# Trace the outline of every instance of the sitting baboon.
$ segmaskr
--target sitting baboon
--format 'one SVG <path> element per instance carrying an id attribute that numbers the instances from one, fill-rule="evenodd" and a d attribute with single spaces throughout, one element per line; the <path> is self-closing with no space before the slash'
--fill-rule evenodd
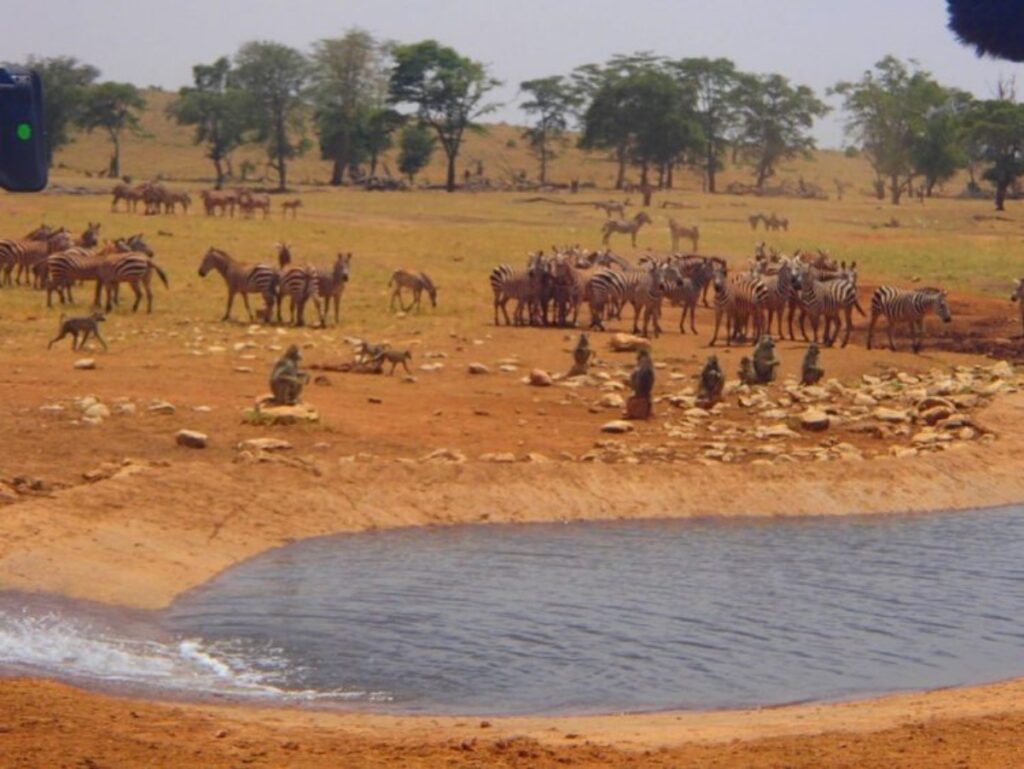
<path id="1" fill-rule="evenodd" d="M 633 390 L 633 394 L 627 402 L 626 415 L 627 419 L 649 419 L 652 409 L 651 394 L 655 380 L 655 372 L 649 351 L 645 349 L 640 349 L 637 355 L 637 364 L 630 377 L 630 385 Z"/>
<path id="2" fill-rule="evenodd" d="M 696 406 L 703 408 L 708 408 L 721 401 L 725 382 L 725 376 L 715 355 L 710 355 L 707 360 L 699 376 L 699 385 Z"/>
<path id="3" fill-rule="evenodd" d="M 387 375 L 393 375 L 397 365 L 401 364 L 407 374 L 412 374 L 407 364 L 412 358 L 412 353 L 408 350 L 382 350 L 377 359 L 382 368 L 384 362 L 391 362 L 391 367 Z"/>
<path id="4" fill-rule="evenodd" d="M 806 352 L 802 363 L 801 372 L 801 384 L 805 386 L 815 385 L 823 377 L 824 371 L 819 365 L 820 350 L 817 344 L 811 343 Z"/>
<path id="5" fill-rule="evenodd" d="M 750 386 L 757 384 L 756 378 L 750 358 L 746 356 L 741 358 L 738 372 L 738 376 L 742 384 Z"/>
<path id="6" fill-rule="evenodd" d="M 66 318 L 63 314 L 60 316 L 58 336 L 49 342 L 48 349 L 52 349 L 52 346 L 70 334 L 73 338 L 72 350 L 82 349 L 91 334 L 102 344 L 104 351 L 108 349 L 107 344 L 100 334 L 98 324 L 105 321 L 105 317 L 100 311 L 96 311 L 87 316 Z"/>
<path id="7" fill-rule="evenodd" d="M 297 345 L 291 345 L 280 359 L 273 366 L 270 377 L 270 386 L 273 396 L 273 402 L 278 405 L 294 405 L 298 403 L 304 386 L 309 380 L 308 373 L 300 371 L 298 365 L 301 360 L 301 355 Z"/>
<path id="8" fill-rule="evenodd" d="M 585 333 L 581 333 L 576 346 L 573 351 L 573 357 L 574 363 L 568 375 L 570 377 L 583 376 L 588 373 L 589 363 L 595 352 L 590 347 L 588 338 Z"/>
<path id="9" fill-rule="evenodd" d="M 775 355 L 775 343 L 770 335 L 765 335 L 760 338 L 755 348 L 752 361 L 755 379 L 758 384 L 766 384 L 775 380 L 776 368 L 781 364 Z"/>

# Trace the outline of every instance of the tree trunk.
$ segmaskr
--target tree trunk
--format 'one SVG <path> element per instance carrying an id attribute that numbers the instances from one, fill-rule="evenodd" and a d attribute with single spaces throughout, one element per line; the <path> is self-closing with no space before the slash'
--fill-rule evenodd
<path id="1" fill-rule="evenodd" d="M 541 185 L 546 184 L 547 156 L 546 143 L 542 143 L 540 146 L 540 168 L 539 181 Z"/>
<path id="2" fill-rule="evenodd" d="M 331 186 L 341 186 L 343 181 L 344 169 L 344 163 L 337 159 L 335 159 L 332 166 L 332 174 L 329 182 Z"/>
<path id="3" fill-rule="evenodd" d="M 674 163 L 669 163 L 667 168 L 666 179 L 665 183 L 666 189 L 673 190 L 674 178 Z"/>
<path id="4" fill-rule="evenodd" d="M 108 176 L 115 179 L 120 177 L 120 146 L 119 137 L 116 133 L 112 133 L 111 138 L 113 145 L 113 149 L 108 172 Z"/>
<path id="5" fill-rule="evenodd" d="M 658 170 L 658 188 L 664 190 L 665 186 L 666 164 L 660 163 Z"/>
<path id="6" fill-rule="evenodd" d="M 995 210 L 1001 212 L 1005 210 L 1004 204 L 1005 202 L 1007 190 L 1010 185 L 1006 182 L 999 182 L 996 187 L 995 204 Z"/>
<path id="7" fill-rule="evenodd" d="M 707 192 L 714 194 L 716 191 L 716 159 L 712 143 L 708 142 L 707 146 L 706 165 L 706 174 Z"/>
<path id="8" fill-rule="evenodd" d="M 216 175 L 215 182 L 215 189 L 218 190 L 222 189 L 224 177 L 224 175 L 221 157 L 216 157 L 212 159 L 215 166 Z"/>
<path id="9" fill-rule="evenodd" d="M 378 161 L 378 155 L 376 151 L 371 153 L 370 160 L 370 177 L 376 176 L 376 169 Z"/>
<path id="10" fill-rule="evenodd" d="M 286 178 L 286 163 L 287 137 L 283 113 L 278 113 L 276 121 L 276 133 L 277 167 L 279 178 L 279 183 L 278 190 L 283 192 L 287 189 Z"/>
<path id="11" fill-rule="evenodd" d="M 874 180 L 874 187 L 876 198 L 879 200 L 885 200 L 885 183 L 883 178 L 879 177 Z"/>
<path id="12" fill-rule="evenodd" d="M 893 205 L 899 205 L 901 200 L 902 190 L 902 185 L 897 174 L 892 174 L 890 180 L 891 201 Z"/>
<path id="13" fill-rule="evenodd" d="M 456 187 L 456 164 L 455 166 L 456 157 L 455 153 L 449 152 L 446 150 L 448 158 L 447 172 L 446 187 L 446 191 L 450 192 L 454 192 Z"/>
<path id="14" fill-rule="evenodd" d="M 626 167 L 626 147 L 620 147 L 617 151 L 617 155 L 616 157 L 618 164 L 617 176 L 615 186 L 615 190 L 621 190 L 624 186 Z"/>

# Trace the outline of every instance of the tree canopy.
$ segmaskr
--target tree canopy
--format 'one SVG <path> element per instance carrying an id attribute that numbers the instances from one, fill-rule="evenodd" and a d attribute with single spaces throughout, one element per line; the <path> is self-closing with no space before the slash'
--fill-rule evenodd
<path id="1" fill-rule="evenodd" d="M 146 105 L 146 101 L 134 85 L 127 83 L 104 82 L 87 90 L 79 117 L 79 123 L 87 131 L 91 132 L 97 129 L 101 129 L 107 132 L 113 147 L 108 172 L 109 177 L 117 177 L 121 176 L 120 155 L 121 136 L 125 130 L 144 136 L 140 120 L 140 114 Z"/>

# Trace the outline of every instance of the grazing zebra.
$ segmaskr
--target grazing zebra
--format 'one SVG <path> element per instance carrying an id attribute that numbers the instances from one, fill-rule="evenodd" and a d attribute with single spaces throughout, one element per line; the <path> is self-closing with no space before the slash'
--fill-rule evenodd
<path id="1" fill-rule="evenodd" d="M 98 267 L 95 304 L 99 305 L 101 289 L 106 290 L 106 312 L 112 311 L 114 289 L 120 283 L 129 283 L 135 296 L 132 312 L 136 312 L 141 302 L 144 292 L 147 300 L 147 314 L 152 312 L 152 291 L 151 287 L 152 273 L 156 273 L 165 286 L 169 289 L 169 283 L 166 274 L 149 255 L 139 252 L 128 252 L 112 258 L 105 259 Z"/>
<path id="2" fill-rule="evenodd" d="M 1015 280 L 1015 289 L 1011 299 L 1012 302 L 1018 302 L 1021 316 L 1022 332 L 1022 336 L 1024 336 L 1024 278 Z"/>
<path id="3" fill-rule="evenodd" d="M 29 284 L 35 287 L 42 287 L 42 276 L 37 267 L 51 254 L 71 248 L 73 244 L 69 234 L 62 228 L 50 234 L 43 240 L 0 240 L 0 264 L 3 270 L 3 282 L 7 285 L 11 285 L 15 266 L 17 266 L 16 282 L 19 286 L 24 274 Z"/>
<path id="4" fill-rule="evenodd" d="M 685 321 L 689 314 L 691 331 L 696 335 L 695 320 L 695 310 L 706 287 L 712 281 L 714 269 L 711 262 L 706 259 L 681 261 L 677 266 L 680 272 L 679 279 L 668 284 L 666 291 L 666 295 L 671 305 L 683 307 L 679 326 L 680 332 L 685 334 Z"/>
<path id="5" fill-rule="evenodd" d="M 847 345 L 852 329 L 852 312 L 855 307 L 863 317 L 864 313 L 858 302 L 856 286 L 856 261 L 847 269 L 843 263 L 843 271 L 839 277 L 833 280 L 823 281 L 817 279 L 813 270 L 801 265 L 794 276 L 794 283 L 802 310 L 810 317 L 814 340 L 818 343 L 818 326 L 819 318 L 824 317 L 824 342 L 828 347 L 833 345 L 843 326 L 841 312 L 844 318 L 846 327 L 842 347 Z M 801 315 L 801 330 L 803 334 L 804 315 Z"/>
<path id="6" fill-rule="evenodd" d="M 753 319 L 753 337 L 755 341 L 762 336 L 764 329 L 763 309 L 767 298 L 767 288 L 759 277 L 748 274 L 739 274 L 728 280 L 725 273 L 716 265 L 713 276 L 715 320 L 715 327 L 710 346 L 714 346 L 719 334 L 722 317 L 726 317 L 726 343 L 728 347 L 734 337 L 740 338 L 749 319 Z"/>
<path id="7" fill-rule="evenodd" d="M 624 273 L 618 270 L 609 268 L 600 268 L 589 277 L 584 294 L 590 308 L 591 318 L 590 327 L 604 331 L 603 321 L 605 317 L 611 317 L 616 308 L 621 307 L 626 301 L 627 290 Z"/>
<path id="8" fill-rule="evenodd" d="M 190 195 L 186 192 L 168 191 L 164 200 L 165 213 L 176 213 L 176 206 L 180 205 L 183 209 L 183 213 L 187 214 L 192 201 Z"/>
<path id="9" fill-rule="evenodd" d="M 610 237 L 614 233 L 624 233 L 630 235 L 632 246 L 636 247 L 636 237 L 639 231 L 645 223 L 649 225 L 652 221 L 645 211 L 640 211 L 631 219 L 607 219 L 602 227 L 602 243 L 608 246 Z"/>
<path id="10" fill-rule="evenodd" d="M 221 215 L 230 215 L 233 219 L 238 197 L 234 191 L 218 190 L 204 190 L 199 194 L 203 201 L 205 210 L 207 216 L 214 216 L 219 208 Z"/>
<path id="11" fill-rule="evenodd" d="M 229 321 L 235 295 L 241 294 L 250 323 L 253 319 L 253 313 L 249 304 L 248 295 L 254 293 L 261 295 L 265 303 L 264 317 L 267 323 L 271 321 L 271 313 L 276 297 L 278 277 L 277 272 L 270 264 L 251 264 L 236 261 L 225 251 L 211 247 L 204 256 L 198 271 L 199 277 L 204 277 L 212 270 L 216 270 L 224 279 L 228 293 L 227 306 L 222 321 Z"/>
<path id="12" fill-rule="evenodd" d="M 259 209 L 263 211 L 263 219 L 269 218 L 271 211 L 271 202 L 268 195 L 255 195 L 247 190 L 238 195 L 238 205 L 240 210 L 245 218 L 253 218 L 256 210 Z"/>
<path id="13" fill-rule="evenodd" d="M 613 213 L 617 213 L 620 218 L 625 218 L 625 210 L 630 204 L 628 197 L 624 202 L 613 201 L 593 202 L 594 207 L 605 211 L 606 217 L 610 219 Z"/>
<path id="14" fill-rule="evenodd" d="M 297 209 L 302 206 L 302 200 L 298 198 L 286 201 L 282 201 L 282 217 L 286 219 L 289 209 L 292 213 L 292 217 L 294 220 L 297 216 Z"/>
<path id="15" fill-rule="evenodd" d="M 752 230 L 756 231 L 759 223 L 763 221 L 765 222 L 765 229 L 768 229 L 767 221 L 764 216 L 760 212 L 752 215 L 748 216 L 748 221 Z"/>
<path id="16" fill-rule="evenodd" d="M 388 283 L 389 288 L 393 286 L 393 291 L 391 296 L 390 309 L 394 309 L 394 304 L 397 299 L 403 312 L 407 312 L 415 308 L 419 312 L 422 294 L 425 290 L 430 298 L 432 308 L 436 308 L 437 292 L 438 288 L 425 273 L 401 268 L 394 271 Z M 412 293 L 412 301 L 408 307 L 404 306 L 401 296 L 402 289 L 409 289 Z"/>
<path id="17" fill-rule="evenodd" d="M 945 291 L 937 288 L 926 288 L 915 290 L 906 290 L 887 285 L 876 289 L 872 296 L 867 348 L 872 349 L 874 328 L 879 316 L 885 315 L 887 322 L 887 331 L 890 349 L 895 350 L 892 332 L 894 325 L 899 322 L 906 322 L 910 328 L 912 340 L 912 349 L 916 354 L 921 349 L 924 330 L 924 315 L 930 311 L 934 312 L 946 323 L 950 323 L 952 319 Z"/>
<path id="18" fill-rule="evenodd" d="M 700 234 L 698 224 L 691 227 L 687 227 L 679 223 L 673 218 L 669 218 L 668 224 L 672 245 L 672 251 L 675 252 L 679 250 L 679 242 L 681 238 L 687 238 L 691 241 L 693 254 L 699 252 L 699 240 Z"/>

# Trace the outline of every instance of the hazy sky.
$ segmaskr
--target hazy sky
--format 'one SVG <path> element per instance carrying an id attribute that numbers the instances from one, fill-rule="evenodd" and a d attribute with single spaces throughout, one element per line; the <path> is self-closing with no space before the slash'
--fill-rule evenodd
<path id="1" fill-rule="evenodd" d="M 305 50 L 316 39 L 338 35 L 351 26 L 362 27 L 381 37 L 407 42 L 433 37 L 488 65 L 505 84 L 495 98 L 506 103 L 495 118 L 521 121 L 516 105 L 519 81 L 568 72 L 578 64 L 603 61 L 612 54 L 648 50 L 671 57 L 724 55 L 748 71 L 780 73 L 823 94 L 826 88 L 841 79 L 855 79 L 886 53 L 917 59 L 944 84 L 961 87 L 987 99 L 999 78 L 1017 74 L 1019 68 L 1008 62 L 980 59 L 958 44 L 946 28 L 945 0 L 573 0 L 159 0 L 0 0 L 4 29 L 0 60 L 18 60 L 29 54 L 75 56 L 100 68 L 104 78 L 175 89 L 191 80 L 191 65 L 233 53 L 241 43 L 254 39 L 273 39 Z M 816 128 L 821 145 L 837 147 L 842 141 L 841 115 L 835 113 Z"/>

